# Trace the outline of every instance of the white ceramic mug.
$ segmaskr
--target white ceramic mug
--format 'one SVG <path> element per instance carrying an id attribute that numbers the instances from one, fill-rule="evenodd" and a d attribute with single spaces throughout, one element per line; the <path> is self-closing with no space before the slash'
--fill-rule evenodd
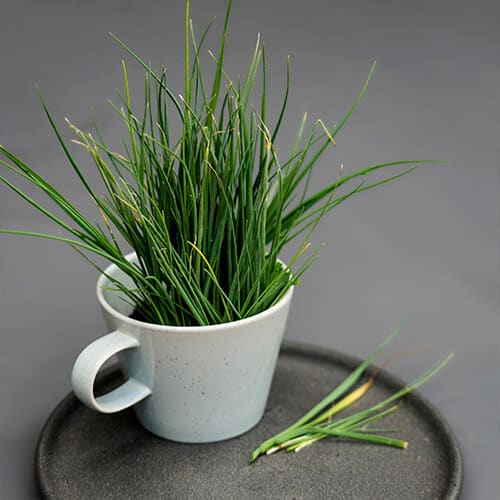
<path id="1" fill-rule="evenodd" d="M 134 309 L 121 292 L 115 290 L 107 275 L 119 280 L 132 289 L 133 281 L 115 265 L 110 265 L 97 281 L 97 295 L 108 327 L 112 332 L 96 340 L 83 350 L 74 364 L 72 375 L 73 390 L 79 399 L 87 406 L 103 413 L 114 413 L 133 406 L 140 423 L 154 434 L 174 441 L 197 443 L 218 441 L 242 434 L 257 424 L 263 415 L 285 327 L 293 290 L 293 286 L 277 304 L 265 311 L 245 319 L 217 325 L 184 327 L 155 325 L 129 318 Z M 116 353 L 119 357 L 121 369 L 126 379 L 125 383 L 103 396 L 95 397 L 93 389 L 95 379 L 102 365 Z M 134 253 L 126 257 L 131 262 L 137 261 Z"/>

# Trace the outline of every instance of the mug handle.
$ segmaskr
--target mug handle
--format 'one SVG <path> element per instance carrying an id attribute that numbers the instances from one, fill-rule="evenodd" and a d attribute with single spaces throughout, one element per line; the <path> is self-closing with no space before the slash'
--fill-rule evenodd
<path id="1" fill-rule="evenodd" d="M 94 341 L 81 352 L 74 364 L 71 377 L 73 390 L 79 400 L 87 406 L 102 413 L 115 413 L 134 405 L 150 395 L 152 391 L 149 387 L 134 378 L 130 378 L 117 388 L 106 394 L 96 398 L 94 394 L 94 383 L 97 375 L 103 364 L 114 355 L 121 351 L 139 346 L 139 340 L 117 330 L 106 335 Z"/>

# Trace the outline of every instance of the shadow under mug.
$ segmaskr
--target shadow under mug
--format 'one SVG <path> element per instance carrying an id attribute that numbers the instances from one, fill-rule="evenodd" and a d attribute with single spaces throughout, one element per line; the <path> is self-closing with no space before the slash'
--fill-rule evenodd
<path id="1" fill-rule="evenodd" d="M 133 307 L 123 293 L 113 288 L 108 275 L 130 288 L 134 287 L 133 280 L 115 265 L 110 265 L 98 279 L 97 294 L 107 326 L 112 332 L 96 340 L 84 349 L 75 362 L 72 373 L 72 385 L 75 394 L 85 405 L 102 413 L 113 413 L 132 407 L 144 428 L 161 437 L 180 442 L 198 443 L 219 441 L 242 434 L 257 424 L 264 412 L 293 294 L 292 286 L 279 302 L 267 310 L 245 319 L 216 325 L 183 327 L 157 325 L 130 319 Z M 126 380 L 121 386 L 100 397 L 94 397 L 94 381 L 102 365 L 117 353 L 120 366 Z M 126 256 L 131 263 L 138 261 L 134 252 Z"/>

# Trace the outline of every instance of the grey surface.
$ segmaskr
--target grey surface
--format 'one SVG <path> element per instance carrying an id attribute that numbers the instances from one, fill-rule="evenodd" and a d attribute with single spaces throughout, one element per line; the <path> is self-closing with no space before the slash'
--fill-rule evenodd
<path id="1" fill-rule="evenodd" d="M 462 476 L 460 452 L 455 438 L 444 419 L 416 394 L 405 399 L 398 412 L 386 417 L 382 426 L 401 430 L 397 435 L 409 440 L 409 447 L 404 450 L 330 439 L 322 441 L 299 454 L 283 453 L 261 458 L 252 464 L 248 463 L 249 454 L 261 443 L 299 418 L 331 389 L 332 384 L 338 385 L 360 362 L 335 352 L 305 345 L 286 345 L 281 352 L 265 413 L 260 423 L 242 436 L 222 442 L 199 445 L 181 444 L 159 439 L 141 428 L 132 411 L 111 415 L 102 415 L 85 408 L 71 393 L 51 416 L 44 429 L 37 451 L 36 470 L 41 492 L 48 500 L 77 499 L 217 499 L 224 500 L 329 498 L 339 500 L 370 500 L 377 498 L 400 500 L 430 499 L 455 500 L 460 492 Z M 363 402 L 357 404 L 357 411 L 387 397 L 403 386 L 386 373 L 379 372 L 373 386 Z M 122 380 L 114 371 L 103 379 L 97 390 L 109 390 Z"/>
<path id="2" fill-rule="evenodd" d="M 500 450 L 499 367 L 500 65 L 499 3 L 491 1 L 329 1 L 235 1 L 229 38 L 228 71 L 233 74 L 245 68 L 259 30 L 268 48 L 270 102 L 275 112 L 282 94 L 285 56 L 292 55 L 292 90 L 290 108 L 279 148 L 287 151 L 303 111 L 333 124 L 352 102 L 373 58 L 379 63 L 364 103 L 338 139 L 338 148 L 322 160 L 312 184 L 319 186 L 337 176 L 340 162 L 348 170 L 383 160 L 429 157 L 449 159 L 453 164 L 424 168 L 397 183 L 349 200 L 318 228 L 313 244 L 326 243 L 319 260 L 297 288 L 286 337 L 327 346 L 362 357 L 393 327 L 402 322 L 403 331 L 394 348 L 411 352 L 389 368 L 407 381 L 450 350 L 456 353 L 453 363 L 422 391 L 447 417 L 464 449 L 465 480 L 462 498 L 469 500 L 496 498 L 500 485 L 498 470 Z M 91 122 L 91 104 L 106 136 L 117 142 L 123 131 L 106 101 L 120 85 L 120 50 L 106 33 L 113 30 L 146 59 L 169 66 L 174 87 L 182 88 L 182 2 L 0 0 L 0 141 L 47 174 L 73 200 L 90 214 L 96 213 L 70 171 L 43 116 L 33 85 L 38 82 L 59 124 L 66 115 L 83 128 Z M 12 500 L 36 497 L 32 460 L 36 439 L 47 416 L 68 389 L 71 366 L 81 348 L 105 331 L 94 293 L 96 274 L 73 250 L 57 243 L 4 236 L 0 237 L 0 499 Z M 52 226 L 12 193 L 0 189 L 0 227 L 52 231 Z M 225 2 L 192 1 L 192 14 L 199 26 L 214 15 L 222 18 Z M 76 153 L 94 179 L 93 168 L 82 153 Z M 142 91 L 140 72 L 132 77 L 139 96 Z"/>

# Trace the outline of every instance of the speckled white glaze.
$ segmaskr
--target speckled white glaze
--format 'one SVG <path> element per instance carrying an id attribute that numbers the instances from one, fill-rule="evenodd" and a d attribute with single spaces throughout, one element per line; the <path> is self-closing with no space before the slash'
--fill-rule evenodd
<path id="1" fill-rule="evenodd" d="M 73 369 L 72 380 L 74 392 L 87 406 L 106 413 L 116 412 L 133 405 L 138 418 L 144 427 L 156 435 L 175 441 L 197 443 L 219 441 L 239 435 L 256 425 L 263 415 L 287 319 L 293 288 L 273 307 L 252 317 L 230 323 L 199 327 L 174 327 L 149 324 L 131 319 L 132 307 L 117 290 L 110 290 L 110 280 L 103 274 L 97 282 L 97 294 L 107 325 L 113 332 L 93 342 L 80 354 Z M 93 394 L 94 379 L 103 363 L 118 352 L 122 370 L 128 381 L 107 395 L 95 398 Z M 105 273 L 132 287 L 131 279 L 112 264 Z M 132 261 L 136 255 L 131 254 L 127 258 Z"/>

